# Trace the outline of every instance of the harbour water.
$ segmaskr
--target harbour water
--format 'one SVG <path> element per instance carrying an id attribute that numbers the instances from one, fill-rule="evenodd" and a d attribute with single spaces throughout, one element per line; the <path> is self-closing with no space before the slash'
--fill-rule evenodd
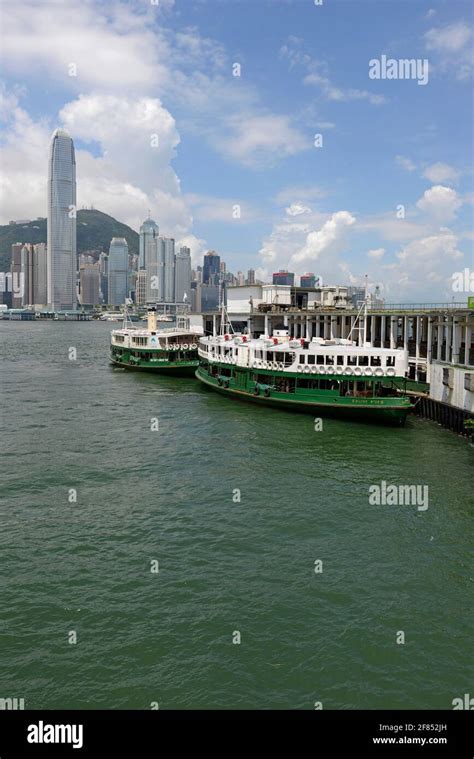
<path id="1" fill-rule="evenodd" d="M 470 557 L 473 535 L 473 449 L 468 440 L 413 416 L 401 430 L 326 419 L 318 432 L 311 416 L 296 415 L 233 401 L 207 390 L 193 379 L 175 379 L 113 369 L 108 362 L 110 323 L 1 322 L 2 443 L 0 697 L 25 698 L 25 708 L 149 708 L 154 701 L 162 709 L 311 709 L 320 701 L 324 709 L 451 709 L 453 700 L 472 689 L 471 644 L 473 574 Z M 423 512 L 415 506 L 370 505 L 368 488 L 383 481 L 400 485 L 429 485 L 429 508 Z"/>

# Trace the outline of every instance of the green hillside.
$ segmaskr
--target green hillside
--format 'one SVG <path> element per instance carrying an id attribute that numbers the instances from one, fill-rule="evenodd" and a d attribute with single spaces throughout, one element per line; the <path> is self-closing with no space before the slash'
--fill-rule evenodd
<path id="1" fill-rule="evenodd" d="M 79 210 L 77 214 L 77 252 L 81 253 L 87 250 L 102 250 L 108 252 L 111 237 L 125 237 L 131 254 L 138 254 L 139 236 L 137 232 L 108 215 L 97 210 Z M 17 242 L 28 243 L 38 243 L 47 241 L 47 224 L 46 219 L 32 221 L 27 224 L 6 225 L 0 226 L 0 271 L 5 272 L 9 270 L 11 261 L 11 245 Z"/>

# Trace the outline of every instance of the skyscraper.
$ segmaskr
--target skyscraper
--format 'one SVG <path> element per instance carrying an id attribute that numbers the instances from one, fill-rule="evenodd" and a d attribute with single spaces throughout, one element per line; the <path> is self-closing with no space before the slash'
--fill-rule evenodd
<path id="1" fill-rule="evenodd" d="M 183 246 L 176 255 L 176 261 L 175 278 L 176 282 L 175 287 L 175 298 L 177 303 L 185 302 L 184 301 L 186 295 L 186 302 L 190 303 L 191 295 L 191 253 L 189 247 Z"/>
<path id="2" fill-rule="evenodd" d="M 35 305 L 40 305 L 45 308 L 47 301 L 47 250 L 45 242 L 34 245 L 33 275 L 34 287 L 34 297 L 33 301 Z"/>
<path id="3" fill-rule="evenodd" d="M 12 245 L 11 269 L 12 281 L 11 289 L 12 293 L 11 304 L 13 308 L 21 308 L 23 304 L 24 282 L 24 276 L 22 275 L 21 264 L 21 252 L 23 247 L 23 243 L 16 243 Z"/>
<path id="4" fill-rule="evenodd" d="M 255 283 L 255 270 L 251 269 L 249 269 L 247 275 L 247 284 L 250 285 L 254 285 Z"/>
<path id="5" fill-rule="evenodd" d="M 87 263 L 80 266 L 80 299 L 82 305 L 98 305 L 100 300 L 99 296 L 100 290 L 100 272 L 99 263 Z"/>
<path id="6" fill-rule="evenodd" d="M 208 251 L 204 256 L 204 262 L 202 283 L 207 284 L 217 285 L 219 283 L 220 273 L 220 256 L 214 251 Z"/>
<path id="7" fill-rule="evenodd" d="M 109 305 L 118 306 L 124 304 L 128 294 L 128 245 L 125 238 L 118 238 L 114 237 L 111 241 L 109 251 L 108 274 L 108 301 Z"/>
<path id="8" fill-rule="evenodd" d="M 56 129 L 52 136 L 49 153 L 48 178 L 47 266 L 47 294 L 48 306 L 56 310 L 72 310 L 76 308 L 76 172 L 74 144 L 68 133 L 62 129 Z"/>
<path id="9" fill-rule="evenodd" d="M 171 303 L 175 303 L 175 240 L 172 238 L 159 238 L 162 240 L 163 252 L 163 276 L 164 280 L 163 297 L 164 302 Z"/>
<path id="10" fill-rule="evenodd" d="M 159 227 L 150 217 L 144 221 L 140 228 L 139 245 L 139 269 L 147 269 L 147 263 L 149 243 L 154 241 L 159 235 Z"/>

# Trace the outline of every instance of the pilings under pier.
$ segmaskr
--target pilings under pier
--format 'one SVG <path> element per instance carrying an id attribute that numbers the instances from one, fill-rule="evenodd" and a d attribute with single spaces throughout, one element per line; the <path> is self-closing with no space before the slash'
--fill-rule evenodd
<path id="1" fill-rule="evenodd" d="M 435 400 L 424 395 L 419 395 L 414 408 L 414 413 L 419 416 L 438 423 L 442 426 L 455 432 L 460 435 L 471 437 L 474 435 L 474 414 L 441 401 Z"/>

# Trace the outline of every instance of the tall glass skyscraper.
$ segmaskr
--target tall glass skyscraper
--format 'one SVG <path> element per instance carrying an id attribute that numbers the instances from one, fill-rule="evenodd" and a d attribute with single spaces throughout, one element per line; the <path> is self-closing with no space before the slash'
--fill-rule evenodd
<path id="1" fill-rule="evenodd" d="M 220 256 L 214 251 L 208 251 L 204 256 L 203 279 L 203 283 L 207 284 L 218 285 L 220 278 Z"/>
<path id="2" fill-rule="evenodd" d="M 76 290 L 76 169 L 74 145 L 72 139 L 64 129 L 56 129 L 52 136 L 49 152 L 48 177 L 47 261 L 47 294 L 48 306 L 55 310 L 75 310 L 77 301 Z"/>
<path id="3" fill-rule="evenodd" d="M 125 238 L 118 238 L 114 237 L 111 241 L 109 249 L 108 272 L 108 301 L 109 305 L 120 306 L 124 304 L 128 294 L 128 245 Z"/>
<path id="4" fill-rule="evenodd" d="M 153 256 L 153 247 L 155 239 L 159 237 L 159 228 L 155 221 L 149 218 L 144 221 L 140 228 L 139 245 L 139 269 L 148 269 L 148 263 L 150 247 L 151 245 L 151 256 Z"/>

